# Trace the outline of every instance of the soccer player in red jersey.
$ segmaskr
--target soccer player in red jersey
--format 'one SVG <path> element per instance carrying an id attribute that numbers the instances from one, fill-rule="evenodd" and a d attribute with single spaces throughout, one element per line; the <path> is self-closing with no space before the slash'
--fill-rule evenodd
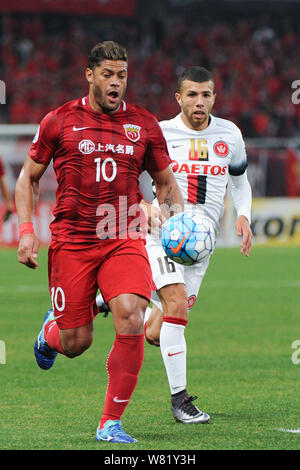
<path id="1" fill-rule="evenodd" d="M 96 435 L 97 440 L 128 443 L 137 441 L 122 430 L 120 419 L 135 389 L 144 354 L 143 316 L 151 295 L 152 275 L 145 247 L 145 235 L 146 221 L 139 204 L 142 198 L 139 188 L 139 174 L 146 169 L 155 181 L 159 203 L 165 216 L 172 205 L 180 211 L 183 207 L 183 200 L 172 171 L 165 141 L 156 119 L 143 108 L 127 103 L 123 99 L 127 83 L 127 54 L 124 47 L 112 41 L 106 41 L 95 46 L 90 53 L 86 75 L 89 86 L 89 95 L 67 103 L 46 115 L 41 122 L 16 184 L 16 203 L 19 220 L 19 261 L 30 268 L 37 268 L 39 241 L 33 230 L 32 217 L 38 198 L 39 180 L 52 159 L 58 184 L 53 221 L 50 225 L 52 236 L 48 259 L 49 285 L 53 308 L 47 312 L 41 331 L 34 345 L 36 360 L 41 369 L 50 369 L 58 353 L 72 358 L 81 354 L 91 345 L 93 336 L 93 321 L 97 311 L 95 299 L 98 286 L 112 313 L 116 337 L 107 361 L 108 383 L 103 412 Z"/>

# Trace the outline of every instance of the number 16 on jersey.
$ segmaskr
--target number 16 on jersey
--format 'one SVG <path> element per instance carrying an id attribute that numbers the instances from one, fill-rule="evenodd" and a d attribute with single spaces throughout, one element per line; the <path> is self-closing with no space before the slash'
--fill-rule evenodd
<path id="1" fill-rule="evenodd" d="M 187 190 L 188 194 L 188 201 L 194 204 L 204 204 L 206 200 L 207 180 L 206 175 L 196 174 L 188 174 L 187 177 L 188 186 Z M 198 161 L 208 161 L 209 157 L 208 148 L 206 139 L 190 139 L 191 145 L 189 155 L 189 160 Z"/>

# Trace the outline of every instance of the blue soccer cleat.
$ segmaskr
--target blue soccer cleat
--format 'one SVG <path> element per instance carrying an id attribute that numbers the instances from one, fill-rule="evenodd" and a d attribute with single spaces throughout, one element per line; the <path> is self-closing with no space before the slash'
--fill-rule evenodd
<path id="1" fill-rule="evenodd" d="M 109 420 L 105 422 L 104 426 L 101 430 L 97 429 L 95 440 L 98 441 L 105 441 L 115 443 L 133 443 L 138 441 L 133 438 L 124 431 L 121 426 L 121 421 L 117 420 Z"/>
<path id="2" fill-rule="evenodd" d="M 55 360 L 58 352 L 50 348 L 45 340 L 44 335 L 44 329 L 46 324 L 54 319 L 55 319 L 52 307 L 46 314 L 41 330 L 34 344 L 34 352 L 37 364 L 42 369 L 47 370 L 51 368 Z"/>

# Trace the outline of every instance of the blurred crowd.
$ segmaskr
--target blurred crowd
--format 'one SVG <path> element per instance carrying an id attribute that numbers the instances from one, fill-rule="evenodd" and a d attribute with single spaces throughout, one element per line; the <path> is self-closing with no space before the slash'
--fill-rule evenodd
<path id="1" fill-rule="evenodd" d="M 114 19 L 84 16 L 52 15 L 3 15 L 0 26 L 0 77 L 6 84 L 7 106 L 0 106 L 0 123 L 37 123 L 46 113 L 67 101 L 87 94 L 87 85 L 84 74 L 89 49 L 99 41 L 110 39 L 119 41 L 127 47 L 129 54 L 129 83 L 126 100 L 140 104 L 155 114 L 159 120 L 169 118 L 177 114 L 179 110 L 174 98 L 178 76 L 185 67 L 192 65 L 203 65 L 212 71 L 215 78 L 217 98 L 213 114 L 235 121 L 246 137 L 274 136 L 283 137 L 297 136 L 300 128 L 300 106 L 292 103 L 292 81 L 299 80 L 300 32 L 291 20 L 283 18 L 271 23 L 266 19 L 255 19 L 239 18 L 226 21 L 204 19 L 200 21 L 185 20 L 181 17 L 175 17 L 164 22 L 160 19 L 139 20 L 127 19 Z"/>

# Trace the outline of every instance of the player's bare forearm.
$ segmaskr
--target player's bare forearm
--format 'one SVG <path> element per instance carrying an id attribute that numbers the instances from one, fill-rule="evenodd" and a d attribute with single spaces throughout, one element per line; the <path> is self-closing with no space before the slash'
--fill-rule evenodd
<path id="1" fill-rule="evenodd" d="M 182 212 L 184 207 L 183 200 L 179 189 L 177 186 L 169 185 L 171 186 L 163 187 L 157 191 L 157 198 L 159 202 L 162 213 L 166 219 L 178 212 Z"/>
<path id="2" fill-rule="evenodd" d="M 156 194 L 162 213 L 165 218 L 169 218 L 176 213 L 184 210 L 184 202 L 182 194 L 171 169 L 167 168 L 161 172 L 152 174 L 156 187 Z"/>
<path id="3" fill-rule="evenodd" d="M 27 157 L 17 181 L 15 191 L 15 200 L 19 223 L 19 225 L 32 221 L 32 217 L 37 205 L 39 198 L 39 180 L 46 168 L 44 165 L 37 164 L 29 157 Z"/>
<path id="4" fill-rule="evenodd" d="M 44 165 L 37 164 L 29 157 L 27 157 L 16 184 L 15 193 L 15 199 L 17 212 L 18 216 L 19 226 L 32 222 L 32 217 L 38 201 L 39 195 L 39 180 L 46 168 Z M 30 268 L 34 269 L 39 266 L 36 260 L 39 248 L 39 241 L 37 237 L 34 233 L 25 233 L 20 239 L 18 251 L 18 261 Z"/>
<path id="5" fill-rule="evenodd" d="M 37 183 L 32 183 L 28 178 L 21 176 L 18 180 L 16 185 L 15 194 L 15 200 L 19 223 L 20 226 L 24 223 L 32 221 L 32 217 L 37 205 L 39 197 L 39 191 Z"/>

